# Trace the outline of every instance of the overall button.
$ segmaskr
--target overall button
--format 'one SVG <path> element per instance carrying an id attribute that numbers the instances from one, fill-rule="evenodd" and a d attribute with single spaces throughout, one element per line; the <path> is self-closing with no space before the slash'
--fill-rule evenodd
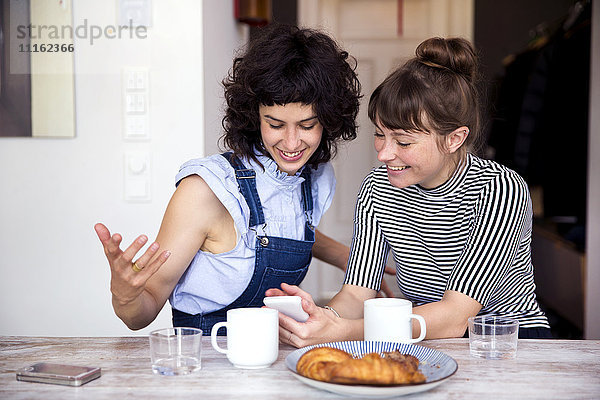
<path id="1" fill-rule="evenodd" d="M 261 237 L 260 240 L 260 244 L 264 247 L 268 246 L 269 242 L 269 239 L 266 237 Z"/>

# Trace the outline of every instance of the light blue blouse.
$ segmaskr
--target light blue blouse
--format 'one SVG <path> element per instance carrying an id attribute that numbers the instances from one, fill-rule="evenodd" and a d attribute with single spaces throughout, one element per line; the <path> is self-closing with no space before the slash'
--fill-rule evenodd
<path id="1" fill-rule="evenodd" d="M 225 158 L 217 154 L 205 158 L 191 160 L 182 165 L 176 177 L 177 184 L 185 177 L 195 174 L 203 178 L 232 216 L 239 238 L 234 248 L 226 253 L 214 254 L 201 251 L 197 253 L 170 296 L 170 303 L 175 309 L 190 314 L 207 313 L 218 310 L 232 303 L 247 287 L 254 271 L 256 234 L 304 240 L 304 228 L 306 219 L 301 202 L 301 184 L 304 180 L 300 175 L 300 170 L 296 175 L 292 176 L 278 170 L 277 165 L 272 159 L 264 156 L 258 156 L 259 161 L 264 165 L 265 171 L 253 161 L 247 159 L 243 160 L 244 165 L 256 171 L 256 183 L 264 214 L 266 226 L 248 227 L 250 214 L 248 206 L 238 187 L 233 168 Z M 318 169 L 312 171 L 312 190 L 313 202 L 312 223 L 316 228 L 324 212 L 329 208 L 333 197 L 336 183 L 333 168 L 330 163 L 320 165 Z"/>

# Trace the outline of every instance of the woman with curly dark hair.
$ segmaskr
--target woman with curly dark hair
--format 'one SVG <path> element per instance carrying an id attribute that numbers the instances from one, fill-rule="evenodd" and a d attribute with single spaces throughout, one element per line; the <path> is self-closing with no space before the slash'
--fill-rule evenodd
<path id="1" fill-rule="evenodd" d="M 345 268 L 349 253 L 348 248 L 319 233 L 315 228 L 332 201 L 335 184 L 333 169 L 328 162 L 334 155 L 339 142 L 356 138 L 356 118 L 359 108 L 360 86 L 348 53 L 340 49 L 330 37 L 318 31 L 276 24 L 264 29 L 261 36 L 253 41 L 242 56 L 235 59 L 230 73 L 223 82 L 227 107 L 223 121 L 225 133 L 222 139 L 229 152 L 189 161 L 182 166 L 176 178 L 177 188 L 168 206 L 156 241 L 134 262 L 134 257 L 149 239 L 142 234 L 124 251 L 120 250 L 121 234 L 112 234 L 102 223 L 95 226 L 111 268 L 111 289 L 114 312 L 132 329 L 142 329 L 154 320 L 168 298 L 173 309 L 173 326 L 199 327 L 208 335 L 214 323 L 225 320 L 226 310 L 241 307 L 260 307 L 266 290 L 284 283 L 299 284 L 306 274 L 312 255 L 339 268 Z"/>
<path id="2" fill-rule="evenodd" d="M 225 131 L 224 142 L 235 154 L 248 157 L 256 161 L 255 149 L 264 155 L 268 155 L 261 137 L 259 107 L 264 106 L 283 105 L 295 103 L 310 105 L 322 129 L 322 135 L 317 149 L 305 163 L 316 169 L 319 164 L 329 161 L 335 153 L 337 142 L 356 138 L 356 118 L 359 106 L 360 86 L 353 68 L 348 62 L 348 53 L 339 50 L 335 42 L 323 33 L 281 25 L 265 33 L 261 40 L 253 42 L 245 55 L 235 59 L 230 75 L 223 81 L 227 108 L 223 122 Z"/>

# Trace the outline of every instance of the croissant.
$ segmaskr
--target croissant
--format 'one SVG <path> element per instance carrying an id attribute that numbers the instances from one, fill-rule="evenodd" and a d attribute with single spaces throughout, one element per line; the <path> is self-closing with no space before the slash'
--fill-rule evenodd
<path id="1" fill-rule="evenodd" d="M 352 356 L 348 353 L 342 350 L 328 347 L 323 347 L 319 348 L 315 348 L 307 352 L 298 360 L 296 368 L 301 375 L 309 377 L 316 380 L 327 381 L 329 380 L 329 369 L 335 365 L 344 361 L 352 360 Z"/>
<path id="2" fill-rule="evenodd" d="M 412 366 L 413 369 L 417 370 L 419 365 L 419 361 L 418 358 L 412 355 L 406 354 L 402 354 L 397 350 L 393 352 L 385 352 L 383 353 L 386 358 L 402 363 L 407 363 Z"/>
<path id="3" fill-rule="evenodd" d="M 313 349 L 305 353 L 299 360 L 297 364 L 297 371 L 302 375 L 310 378 L 332 383 L 386 385 L 414 383 L 425 382 L 426 378 L 418 369 L 419 360 L 415 357 L 410 355 L 404 355 L 397 351 L 384 353 L 384 357 L 376 353 L 369 353 L 360 358 L 354 358 L 344 351 L 327 347 Z"/>

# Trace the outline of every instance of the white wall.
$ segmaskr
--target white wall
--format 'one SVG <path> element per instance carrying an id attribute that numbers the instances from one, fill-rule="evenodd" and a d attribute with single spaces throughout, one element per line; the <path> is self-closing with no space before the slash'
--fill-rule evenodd
<path id="1" fill-rule="evenodd" d="M 155 238 L 166 205 L 174 189 L 174 176 L 180 164 L 190 158 L 204 155 L 203 120 L 214 120 L 221 110 L 210 110 L 203 116 L 203 62 L 230 56 L 240 39 L 238 29 L 233 19 L 232 2 L 216 0 L 153 0 L 152 24 L 145 39 L 103 39 L 90 44 L 84 39 L 75 39 L 75 63 L 76 137 L 72 139 L 39 139 L 13 138 L 0 140 L 0 335 L 61 336 L 89 336 L 146 334 L 150 329 L 171 325 L 170 310 L 163 310 L 156 321 L 143 331 L 131 332 L 112 312 L 109 287 L 109 268 L 93 228 L 94 223 L 101 221 L 122 234 L 128 244 L 141 232 Z M 147 142 L 126 142 L 122 135 L 122 67 L 147 67 L 149 71 L 149 110 L 151 137 Z M 151 201 L 146 203 L 128 203 L 123 200 L 124 153 L 129 151 L 148 151 L 151 156 Z M 116 1 L 81 0 L 73 2 L 74 25 L 78 24 L 115 25 L 117 21 Z M 219 31 L 203 33 L 203 3 L 210 7 L 212 20 Z M 202 52 L 203 34 L 211 34 L 213 44 Z"/>
<path id="2" fill-rule="evenodd" d="M 203 10 L 204 46 L 206 56 L 204 60 L 204 88 L 205 100 L 204 104 L 205 118 L 204 125 L 205 129 L 204 142 L 205 154 L 213 154 L 221 151 L 218 145 L 218 140 L 223 132 L 221 122 L 224 109 L 224 101 L 223 88 L 221 83 L 232 66 L 233 59 L 237 54 L 241 45 L 247 41 L 249 34 L 249 29 L 247 25 L 234 23 L 232 18 L 227 18 L 233 15 L 233 2 L 220 0 L 204 0 Z"/>

